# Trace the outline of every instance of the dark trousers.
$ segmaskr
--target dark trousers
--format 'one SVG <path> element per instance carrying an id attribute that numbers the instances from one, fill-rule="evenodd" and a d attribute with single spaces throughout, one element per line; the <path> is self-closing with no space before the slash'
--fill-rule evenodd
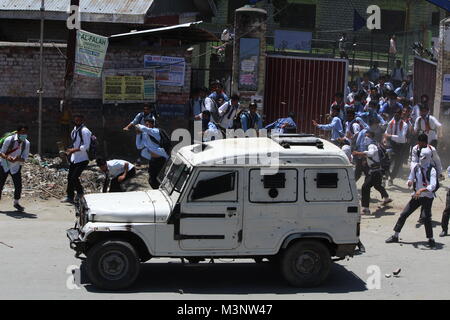
<path id="1" fill-rule="evenodd" d="M 118 181 L 119 176 L 111 180 L 110 185 L 109 192 L 123 192 L 123 190 L 121 186 L 121 184 L 130 179 L 134 177 L 135 177 L 136 173 L 135 167 L 127 172 L 125 179 L 121 182 Z M 121 176 L 123 174 L 122 172 Z"/>
<path id="2" fill-rule="evenodd" d="M 373 187 L 380 192 L 380 193 L 383 198 L 387 198 L 389 196 L 388 195 L 385 189 L 382 185 L 382 174 L 381 170 L 379 171 L 375 171 L 371 172 L 367 175 L 366 176 L 362 189 L 361 193 L 362 199 L 361 201 L 362 207 L 369 207 L 370 199 L 370 192 L 372 187 Z"/>
<path id="3" fill-rule="evenodd" d="M 391 146 L 393 151 L 392 160 L 391 162 L 394 162 L 393 166 L 390 172 L 390 177 L 392 180 L 396 178 L 398 176 L 399 172 L 403 165 L 405 158 L 405 154 L 409 153 L 407 149 L 409 145 L 406 143 L 402 144 L 391 141 Z"/>
<path id="4" fill-rule="evenodd" d="M 4 170 L 0 165 L 0 197 L 7 179 L 8 175 L 11 175 L 13 182 L 15 190 L 14 194 L 14 198 L 15 200 L 19 200 L 21 198 L 22 188 L 21 167 L 19 170 L 16 174 L 11 174 L 10 170 L 9 172 L 4 172 Z"/>
<path id="5" fill-rule="evenodd" d="M 85 193 L 84 192 L 83 188 L 79 179 L 82 173 L 87 167 L 89 163 L 89 161 L 82 161 L 84 162 L 76 163 L 71 163 L 69 167 L 68 179 L 67 192 L 67 197 L 71 199 L 74 199 L 74 192 L 76 191 L 79 196 L 83 195 Z"/>
<path id="6" fill-rule="evenodd" d="M 434 198 L 421 197 L 417 199 L 412 198 L 406 206 L 400 216 L 394 228 L 394 232 L 400 232 L 404 225 L 407 219 L 414 211 L 420 207 L 422 207 L 421 214 L 425 228 L 427 238 L 432 238 L 433 234 L 431 220 L 431 211 L 432 205 Z"/>
<path id="7" fill-rule="evenodd" d="M 369 168 L 368 168 L 366 160 L 362 158 L 354 158 L 355 170 L 355 181 L 358 181 L 362 175 L 362 173 L 364 173 L 366 177 L 369 173 Z"/>
<path id="8" fill-rule="evenodd" d="M 152 158 L 149 162 L 149 182 L 150 186 L 154 189 L 158 189 L 160 185 L 160 183 L 157 178 L 161 170 L 164 166 L 166 162 L 166 160 L 163 156 L 158 158 Z"/>
<path id="9" fill-rule="evenodd" d="M 444 209 L 441 224 L 442 230 L 448 232 L 448 227 L 450 215 L 450 188 L 446 196 L 446 208 Z"/>

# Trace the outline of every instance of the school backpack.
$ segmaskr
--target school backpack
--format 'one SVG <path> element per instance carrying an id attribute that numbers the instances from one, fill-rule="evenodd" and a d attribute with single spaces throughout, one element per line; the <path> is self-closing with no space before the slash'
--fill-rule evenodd
<path id="1" fill-rule="evenodd" d="M 155 138 L 149 134 L 150 135 L 148 135 L 151 141 L 163 148 L 169 157 L 170 159 L 172 150 L 172 145 L 171 140 L 165 130 L 161 129 L 158 128 L 160 135 L 161 138 L 159 142 L 156 138 Z"/>
<path id="2" fill-rule="evenodd" d="M 8 132 L 3 135 L 0 139 L 0 149 L 3 147 L 4 143 L 6 140 L 8 138 L 15 135 L 17 132 L 18 131 L 14 131 L 12 132 Z M 11 140 L 9 146 L 8 146 L 6 154 L 9 155 L 9 153 L 10 153 L 14 152 L 13 148 L 14 140 Z M 21 143 L 21 154 L 23 154 L 26 145 L 25 143 Z"/>
<path id="3" fill-rule="evenodd" d="M 374 161 L 373 168 L 381 168 L 383 174 L 389 172 L 390 166 L 391 164 L 390 159 L 388 153 L 386 149 L 382 144 L 378 143 L 376 143 L 376 144 L 378 151 L 378 155 L 380 160 L 379 162 L 375 162 L 372 158 L 368 158 Z"/>
<path id="4" fill-rule="evenodd" d="M 431 170 L 434 168 L 436 171 L 436 186 L 433 192 L 434 194 L 440 188 L 440 184 L 439 179 L 437 175 L 437 170 L 435 166 L 431 165 L 430 165 L 428 169 L 427 168 L 426 177 L 427 181 L 430 182 L 431 176 Z M 419 166 L 420 165 L 416 165 L 414 168 L 414 175 L 416 181 L 417 179 L 417 170 Z M 414 181 L 413 186 L 414 191 L 417 191 L 415 181 Z"/>
<path id="5" fill-rule="evenodd" d="M 90 142 L 90 146 L 88 150 L 87 151 L 89 160 L 95 160 L 97 157 L 98 140 L 96 136 L 93 134 L 91 134 Z M 82 132 L 82 128 L 86 126 L 82 125 L 81 128 L 78 129 L 76 134 L 78 134 L 80 138 L 81 144 L 81 145 L 85 143 L 84 142 Z M 72 143 L 72 147 L 74 146 L 75 140 L 75 138 Z"/>

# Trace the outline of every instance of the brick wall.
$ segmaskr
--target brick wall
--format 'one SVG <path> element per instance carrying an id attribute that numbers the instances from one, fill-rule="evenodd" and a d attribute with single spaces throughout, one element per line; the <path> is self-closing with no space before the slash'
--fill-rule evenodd
<path id="1" fill-rule="evenodd" d="M 36 152 L 37 144 L 37 133 L 38 99 L 36 92 L 39 85 L 39 47 L 14 46 L 3 44 L 0 48 L 0 127 L 4 131 L 14 130 L 16 123 L 24 122 L 30 125 L 30 140 L 32 144 L 32 152 Z M 75 76 L 74 89 L 73 112 L 85 114 L 87 126 L 97 135 L 101 142 L 101 151 L 105 150 L 108 156 L 123 156 L 136 154 L 134 144 L 134 133 L 125 133 L 121 130 L 142 108 L 142 104 L 135 104 L 103 105 L 102 100 L 102 84 L 100 79 Z M 65 64 L 65 60 L 55 47 L 45 47 L 44 52 L 44 93 L 43 116 L 43 151 L 48 154 L 57 152 L 56 141 L 60 139 L 61 125 L 60 101 L 63 96 L 63 83 Z M 158 111 L 163 115 L 160 124 L 169 132 L 178 127 L 187 127 L 187 111 L 184 105 L 189 98 L 191 69 L 189 58 L 186 57 L 187 67 L 184 87 L 157 87 Z M 143 68 L 145 54 L 176 56 L 182 56 L 185 51 L 178 48 L 133 48 L 109 47 L 104 69 Z M 61 48 L 63 55 L 66 49 Z"/>

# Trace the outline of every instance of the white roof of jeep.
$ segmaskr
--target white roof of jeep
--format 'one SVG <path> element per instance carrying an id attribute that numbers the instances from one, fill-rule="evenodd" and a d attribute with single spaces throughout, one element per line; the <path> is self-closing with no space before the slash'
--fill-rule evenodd
<path id="1" fill-rule="evenodd" d="M 223 139 L 190 146 L 184 147 L 179 150 L 179 154 L 193 166 L 255 166 L 255 159 L 263 159 L 256 164 L 262 166 L 268 158 L 278 156 L 279 164 L 283 166 L 296 166 L 300 165 L 315 166 L 333 165 L 344 166 L 349 166 L 351 165 L 347 157 L 343 151 L 332 143 L 322 139 L 314 138 L 319 144 L 323 144 L 323 146 L 310 145 L 301 143 L 311 141 L 311 137 L 307 138 L 292 138 L 293 143 L 287 148 L 283 147 L 279 142 L 269 138 L 243 138 Z M 244 161 L 247 159 L 253 159 L 250 161 Z"/>

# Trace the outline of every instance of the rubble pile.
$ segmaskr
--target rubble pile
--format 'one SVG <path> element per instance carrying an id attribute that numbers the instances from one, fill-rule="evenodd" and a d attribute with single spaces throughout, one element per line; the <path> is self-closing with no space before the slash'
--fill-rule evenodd
<path id="1" fill-rule="evenodd" d="M 66 196 L 67 178 L 69 169 L 67 164 L 60 157 L 52 158 L 40 158 L 39 155 L 31 155 L 22 168 L 23 197 L 32 198 L 39 198 L 45 200 L 52 198 L 62 199 Z M 82 174 L 80 180 L 85 190 L 85 194 L 102 192 L 103 185 L 105 180 L 105 175 L 96 167 L 94 162 L 91 162 L 88 167 Z M 133 180 L 130 186 L 125 185 L 127 191 L 147 190 L 148 186 L 146 170 L 138 170 L 137 176 Z M 4 196 L 13 198 L 14 188 L 12 179 L 8 178 L 3 193 Z"/>

